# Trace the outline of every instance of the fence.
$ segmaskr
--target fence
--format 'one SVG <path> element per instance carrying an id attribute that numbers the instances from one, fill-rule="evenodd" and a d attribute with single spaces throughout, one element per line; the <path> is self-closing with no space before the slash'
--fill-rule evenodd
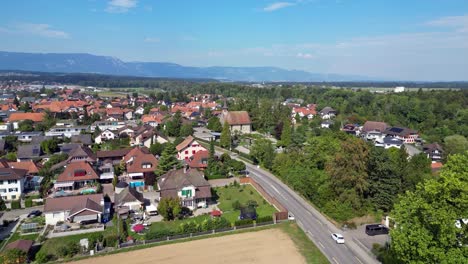
<path id="1" fill-rule="evenodd" d="M 286 208 L 277 200 L 273 197 L 268 194 L 256 181 L 249 177 L 243 177 L 245 178 L 240 178 L 240 184 L 249 184 L 253 186 L 268 202 L 274 206 L 281 212 L 287 212 Z"/>

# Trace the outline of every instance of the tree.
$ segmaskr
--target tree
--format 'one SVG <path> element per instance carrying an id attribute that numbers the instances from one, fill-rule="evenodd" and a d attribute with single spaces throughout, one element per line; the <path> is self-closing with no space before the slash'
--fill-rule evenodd
<path id="1" fill-rule="evenodd" d="M 359 210 L 363 209 L 364 199 L 364 194 L 367 190 L 369 185 L 367 179 L 367 166 L 369 151 L 369 147 L 363 140 L 352 137 L 347 137 L 341 144 L 341 149 L 336 154 L 334 158 L 326 166 L 326 170 L 330 177 L 330 184 L 340 202 L 349 202 L 355 210 Z"/>
<path id="2" fill-rule="evenodd" d="M 34 122 L 31 120 L 27 119 L 23 121 L 21 121 L 18 125 L 18 130 L 22 132 L 29 132 L 34 131 Z"/>
<path id="3" fill-rule="evenodd" d="M 163 216 L 164 220 L 173 220 L 178 217 L 182 209 L 179 198 L 175 198 L 169 197 L 171 198 L 162 198 L 159 203 L 158 206 L 158 210 L 159 214 Z"/>
<path id="4" fill-rule="evenodd" d="M 150 152 L 154 155 L 156 155 L 160 156 L 164 150 L 166 146 L 166 143 L 162 144 L 158 142 L 156 142 L 150 146 Z"/>
<path id="5" fill-rule="evenodd" d="M 220 146 L 224 148 L 228 148 L 231 147 L 231 136 L 229 124 L 226 122 L 225 121 L 220 137 Z"/>
<path id="6" fill-rule="evenodd" d="M 5 159 L 9 161 L 16 162 L 17 160 L 17 156 L 16 152 L 8 152 L 4 157 Z"/>
<path id="7" fill-rule="evenodd" d="M 180 129 L 180 136 L 182 137 L 186 137 L 192 135 L 193 135 L 194 131 L 192 124 L 184 124 Z"/>
<path id="8" fill-rule="evenodd" d="M 424 152 L 411 157 L 405 169 L 402 179 L 402 187 L 405 191 L 408 190 L 414 190 L 419 182 L 421 182 L 425 179 L 431 177 L 431 161 Z"/>
<path id="9" fill-rule="evenodd" d="M 459 228 L 455 225 L 456 221 L 465 217 L 468 210 L 468 169 L 468 151 L 463 154 L 456 154 L 450 157 L 445 167 L 441 171 L 439 179 L 431 179 L 419 184 L 415 191 L 406 193 L 395 206 L 392 214 L 397 225 L 391 232 L 392 243 L 391 249 L 400 262 L 407 263 L 461 263 L 460 260 L 467 259 L 468 255 L 467 247 L 468 243 L 468 225 L 461 222 Z"/>
<path id="10" fill-rule="evenodd" d="M 270 140 L 266 139 L 257 139 L 253 144 L 250 151 L 250 155 L 253 157 L 255 162 L 269 169 L 271 169 L 273 164 L 273 161 L 275 157 L 275 153 L 274 148 Z"/>
<path id="11" fill-rule="evenodd" d="M 215 116 L 211 116 L 208 121 L 207 128 L 215 132 L 221 132 L 223 127 L 221 123 L 220 122 L 219 118 Z"/>
<path id="12" fill-rule="evenodd" d="M 166 131 L 169 136 L 177 137 L 180 135 L 180 131 L 182 124 L 182 119 L 181 112 L 179 111 L 177 111 L 174 115 L 171 121 L 166 122 Z"/>
<path id="13" fill-rule="evenodd" d="M 13 248 L 15 249 L 10 249 L 4 252 L 3 255 L 3 263 L 5 264 L 9 264 L 26 263 L 27 257 L 27 255 L 25 251 L 19 249 Z"/>
<path id="14" fill-rule="evenodd" d="M 280 145 L 284 147 L 288 147 L 290 146 L 292 142 L 292 138 L 293 128 L 291 123 L 289 119 L 285 119 L 287 120 L 283 121 L 283 129 L 281 135 Z"/>
<path id="15" fill-rule="evenodd" d="M 0 196 L 0 211 L 5 211 L 7 209 L 6 206 L 5 202 Z"/>
<path id="16" fill-rule="evenodd" d="M 29 103 L 30 102 L 26 102 L 22 104 L 18 107 L 18 110 L 26 112 L 31 112 L 31 107 Z"/>
<path id="17" fill-rule="evenodd" d="M 48 154 L 52 154 L 58 151 L 59 149 L 58 143 L 56 139 L 54 138 L 47 140 L 41 142 L 41 147 L 44 152 Z"/>
<path id="18" fill-rule="evenodd" d="M 457 135 L 452 135 L 444 138 L 444 146 L 445 154 L 446 156 L 456 154 L 463 153 L 468 150 L 468 141 L 465 136 Z"/>
<path id="19" fill-rule="evenodd" d="M 158 166 L 155 172 L 156 175 L 160 176 L 167 172 L 175 167 L 176 168 L 180 168 L 181 164 L 177 158 L 176 159 L 177 152 L 173 144 L 169 143 L 167 143 L 168 144 L 167 146 L 162 153 L 161 157 L 160 157 Z"/>

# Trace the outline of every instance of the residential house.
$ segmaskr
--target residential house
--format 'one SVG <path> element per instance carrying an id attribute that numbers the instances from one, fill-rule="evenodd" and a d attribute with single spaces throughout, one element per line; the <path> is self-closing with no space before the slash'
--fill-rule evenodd
<path id="1" fill-rule="evenodd" d="M 182 206 L 187 207 L 192 210 L 201 207 L 205 207 L 211 198 L 212 197 L 210 184 L 208 182 L 204 177 L 203 173 L 197 170 L 184 168 L 176 170 L 172 170 L 161 176 L 157 183 L 160 194 L 160 199 L 167 198 L 180 198 Z"/>
<path id="2" fill-rule="evenodd" d="M 208 164 L 209 154 L 210 156 L 209 151 L 205 150 L 203 150 L 197 152 L 188 159 L 190 160 L 186 160 L 187 164 L 188 164 L 189 168 L 194 169 L 204 170 L 207 168 Z"/>
<path id="3" fill-rule="evenodd" d="M 368 140 L 373 140 L 373 141 L 377 140 L 382 141 L 385 136 L 383 132 L 389 127 L 385 122 L 367 121 L 366 121 L 363 126 L 361 132 L 364 138 Z"/>
<path id="4" fill-rule="evenodd" d="M 103 131 L 94 139 L 95 143 L 100 144 L 104 142 L 105 141 L 112 140 L 116 138 L 118 138 L 118 136 L 117 132 L 112 131 L 108 129 L 107 129 Z"/>
<path id="5" fill-rule="evenodd" d="M 80 161 L 76 162 L 73 162 L 66 165 L 64 172 L 59 175 L 55 184 L 54 185 L 54 190 L 74 190 L 82 188 L 86 186 L 94 185 L 99 179 L 98 175 L 88 162 L 84 161 Z"/>
<path id="6" fill-rule="evenodd" d="M 81 134 L 79 135 L 75 135 L 71 137 L 71 143 L 76 143 L 81 144 L 87 146 L 89 146 L 93 144 L 92 139 L 90 134 Z"/>
<path id="7" fill-rule="evenodd" d="M 139 192 L 134 188 L 128 186 L 125 188 L 116 188 L 116 190 L 114 196 L 114 206 L 115 210 L 117 210 L 123 208 L 127 208 L 130 210 L 137 211 L 141 209 L 144 204 L 144 199 L 143 194 Z"/>
<path id="8" fill-rule="evenodd" d="M 443 160 L 443 158 L 444 152 L 442 147 L 437 143 L 433 143 L 431 144 L 427 144 L 423 146 L 423 152 L 427 154 L 428 158 L 431 159 L 432 163 L 439 162 Z"/>
<path id="9" fill-rule="evenodd" d="M 12 123 L 14 129 L 18 129 L 19 125 L 19 122 L 26 120 L 30 120 L 36 123 L 42 122 L 45 116 L 44 113 L 22 113 L 14 112 L 16 113 L 11 113 L 9 117 L 8 118 L 8 122 Z"/>
<path id="10" fill-rule="evenodd" d="M 34 160 L 40 159 L 40 158 L 42 154 L 42 150 L 40 144 L 30 144 L 26 145 L 19 145 L 17 149 L 17 162 Z"/>
<path id="11" fill-rule="evenodd" d="M 45 132 L 45 135 L 48 136 L 64 137 L 71 138 L 72 136 L 76 136 L 79 135 L 83 132 L 85 132 L 89 130 L 89 126 L 53 126 L 49 131 Z"/>
<path id="12" fill-rule="evenodd" d="M 331 125 L 332 126 L 334 123 L 335 122 L 331 120 L 327 120 L 323 122 L 321 122 L 321 128 L 325 128 L 329 129 Z"/>
<path id="13" fill-rule="evenodd" d="M 335 117 L 337 113 L 337 111 L 330 107 L 325 107 L 319 112 L 322 119 L 331 119 Z"/>
<path id="14" fill-rule="evenodd" d="M 397 138 L 391 137 L 386 137 L 382 139 L 384 140 L 376 140 L 375 142 L 375 146 L 379 147 L 383 147 L 386 149 L 393 148 L 391 147 L 397 148 L 401 148 L 404 142 L 401 140 Z"/>
<path id="15" fill-rule="evenodd" d="M 176 146 L 177 153 L 178 151 L 177 158 L 180 160 L 188 160 L 188 159 L 199 151 L 206 151 L 206 148 L 205 148 L 191 136 L 188 136 L 186 139 Z"/>
<path id="16" fill-rule="evenodd" d="M 252 123 L 249 115 L 247 111 L 231 111 L 223 110 L 219 118 L 222 125 L 226 122 L 227 122 L 230 128 L 231 133 L 233 134 L 237 132 L 243 134 L 248 134 L 252 132 Z"/>
<path id="17" fill-rule="evenodd" d="M 98 160 L 100 164 L 109 163 L 113 164 L 114 165 L 119 165 L 122 161 L 123 163 L 123 159 L 132 149 L 130 148 L 127 148 L 123 149 L 105 151 L 97 151 L 96 155 Z"/>
<path id="18" fill-rule="evenodd" d="M 16 136 L 18 141 L 25 143 L 28 143 L 33 141 L 33 138 L 42 136 L 42 132 L 19 132 L 21 133 L 16 133 L 15 136 Z"/>
<path id="19" fill-rule="evenodd" d="M 148 148 L 144 147 L 135 147 L 127 153 L 124 158 L 124 162 L 126 166 L 127 173 L 130 178 L 130 187 L 137 187 L 146 185 L 153 186 L 155 179 L 154 171 L 157 169 L 158 161 L 155 156 L 151 154 Z"/>
<path id="20" fill-rule="evenodd" d="M 125 122 L 123 121 L 95 121 L 91 126 L 91 132 L 94 132 L 97 126 L 99 129 L 101 131 L 108 129 L 112 131 L 115 131 L 125 126 Z"/>
<path id="21" fill-rule="evenodd" d="M 107 117 L 111 117 L 115 119 L 116 120 L 123 120 L 124 114 L 123 110 L 119 108 L 108 108 L 107 107 L 106 112 Z"/>
<path id="22" fill-rule="evenodd" d="M 134 111 L 132 109 L 126 108 L 124 110 L 123 108 L 123 113 L 124 119 L 129 120 L 133 119 L 134 115 Z"/>
<path id="23" fill-rule="evenodd" d="M 114 166 L 111 161 L 109 162 L 104 162 L 98 169 L 100 182 L 112 182 L 112 181 L 114 178 Z"/>
<path id="24" fill-rule="evenodd" d="M 309 107 L 293 107 L 291 113 L 291 115 L 293 122 L 297 122 L 295 118 L 297 114 L 300 118 L 304 118 L 305 117 L 310 120 L 317 114 L 316 109 L 315 110 L 316 105 L 309 105 Z"/>
<path id="25" fill-rule="evenodd" d="M 0 168 L 0 195 L 3 200 L 12 200 L 19 199 L 22 195 L 24 191 L 25 182 L 25 178 L 27 174 L 27 170 L 22 169 L 4 168 Z"/>
<path id="26" fill-rule="evenodd" d="M 21 251 L 25 253 L 26 253 L 26 263 L 30 263 L 31 257 L 31 249 L 34 243 L 34 241 L 30 240 L 19 239 L 6 245 L 4 249 L 4 251 L 13 250 L 13 249 Z"/>
<path id="27" fill-rule="evenodd" d="M 346 124 L 340 129 L 343 131 L 348 134 L 356 136 L 359 136 L 361 132 L 360 129 L 359 125 L 355 124 Z"/>
<path id="28" fill-rule="evenodd" d="M 134 113 L 139 115 L 143 115 L 144 113 L 144 107 L 140 106 L 139 106 L 136 108 Z"/>
<path id="29" fill-rule="evenodd" d="M 20 169 L 27 170 L 27 174 L 30 175 L 38 175 L 39 171 L 39 168 L 36 163 L 30 160 L 29 161 L 17 162 L 8 162 L 8 166 L 11 168 L 16 169 Z"/>
<path id="30" fill-rule="evenodd" d="M 54 198 L 49 198 L 45 199 L 44 212 L 46 225 L 55 225 L 59 222 L 69 222 L 80 223 L 101 222 L 103 212 L 105 208 L 103 194 L 92 194 L 90 195 L 83 195 Z"/>
<path id="31" fill-rule="evenodd" d="M 154 128 L 158 127 L 159 125 L 163 123 L 164 116 L 160 114 L 156 114 L 158 115 L 143 115 L 141 119 L 142 123 L 146 125 L 149 125 Z"/>
<path id="32" fill-rule="evenodd" d="M 402 127 L 390 127 L 385 130 L 384 133 L 388 136 L 397 138 L 401 140 L 406 144 L 414 144 L 419 135 L 417 131 L 408 128 Z"/>

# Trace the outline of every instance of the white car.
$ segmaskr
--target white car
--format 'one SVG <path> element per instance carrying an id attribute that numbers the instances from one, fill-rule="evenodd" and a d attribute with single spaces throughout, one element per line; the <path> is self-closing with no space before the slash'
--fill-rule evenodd
<path id="1" fill-rule="evenodd" d="M 295 216 L 291 213 L 289 211 L 288 216 L 288 220 L 292 221 L 295 220 Z"/>
<path id="2" fill-rule="evenodd" d="M 344 244 L 345 242 L 343 235 L 342 235 L 338 233 L 332 233 L 331 236 L 333 240 L 336 240 L 334 241 L 338 244 Z"/>

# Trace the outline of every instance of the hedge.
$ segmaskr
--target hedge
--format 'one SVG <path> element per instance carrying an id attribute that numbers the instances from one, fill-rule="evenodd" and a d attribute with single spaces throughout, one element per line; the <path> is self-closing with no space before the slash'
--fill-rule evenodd
<path id="1" fill-rule="evenodd" d="M 256 219 L 256 223 L 271 222 L 273 222 L 273 217 L 271 216 L 262 216 L 264 217 L 260 217 Z"/>
<path id="2" fill-rule="evenodd" d="M 28 208 L 33 206 L 33 203 L 32 198 L 27 198 L 25 201 L 25 207 Z"/>
<path id="3" fill-rule="evenodd" d="M 21 209 L 21 204 L 20 200 L 13 200 L 11 203 L 11 209 Z"/>
<path id="4" fill-rule="evenodd" d="M 240 226 L 249 225 L 253 224 L 253 220 L 251 219 L 244 219 L 242 220 L 236 220 L 234 224 L 236 226 Z"/>

